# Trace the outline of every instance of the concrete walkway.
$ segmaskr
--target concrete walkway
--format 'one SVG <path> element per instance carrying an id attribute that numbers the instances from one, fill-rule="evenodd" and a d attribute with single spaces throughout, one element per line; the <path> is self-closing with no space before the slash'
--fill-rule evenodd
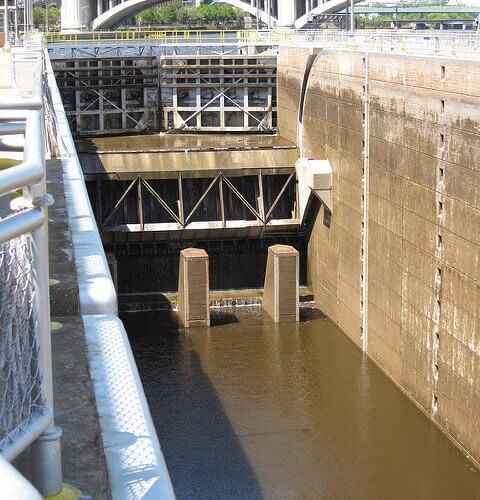
<path id="1" fill-rule="evenodd" d="M 88 367 L 83 323 L 80 313 L 77 278 L 63 186 L 62 174 L 60 161 L 50 159 L 47 163 L 48 190 L 56 200 L 50 211 L 49 239 L 50 249 L 50 276 L 51 282 L 50 293 L 51 313 L 53 325 L 52 336 L 55 412 L 56 423 L 63 428 L 62 447 L 64 482 L 70 483 L 95 499 L 110 498 L 108 479 L 95 401 Z"/>
<path id="2" fill-rule="evenodd" d="M 80 313 L 77 278 L 70 231 L 67 214 L 60 161 L 50 159 L 47 163 L 48 192 L 53 195 L 55 202 L 49 214 L 50 274 L 50 297 L 52 324 L 52 348 L 54 387 L 55 421 L 63 430 L 62 442 L 63 481 L 79 489 L 83 495 L 96 499 L 110 499 L 110 490 L 97 413 L 87 359 L 84 328 Z M 30 469 L 28 453 L 25 453 L 14 463 L 28 479 L 30 475 Z"/>

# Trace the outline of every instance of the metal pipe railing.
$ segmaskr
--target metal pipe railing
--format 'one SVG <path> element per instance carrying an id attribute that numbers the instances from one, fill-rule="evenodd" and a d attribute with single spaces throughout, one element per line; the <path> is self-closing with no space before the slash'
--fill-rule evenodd
<path id="1" fill-rule="evenodd" d="M 1 488 L 2 496 L 5 498 L 17 498 L 27 500 L 42 500 L 42 498 L 38 491 L 33 488 L 32 486 L 16 469 L 0 456 L 0 475 L 2 478 Z"/>
<path id="2" fill-rule="evenodd" d="M 46 34 L 47 43 L 69 44 L 67 45 L 113 42 L 118 45 L 123 42 L 156 43 L 178 45 L 236 45 L 240 43 L 257 45 L 318 44 L 324 47 L 346 50 L 367 50 L 371 52 L 401 52 L 445 56 L 455 56 L 480 59 L 480 33 L 425 31 L 371 30 L 358 30 L 354 32 L 331 30 L 297 30 L 285 28 L 269 30 L 145 30 L 131 31 L 127 30 L 109 31 L 86 31 L 74 33 L 55 32 Z"/>
<path id="3" fill-rule="evenodd" d="M 62 488 L 60 449 L 61 430 L 54 425 L 53 412 L 53 392 L 51 355 L 48 250 L 48 206 L 52 200 L 46 191 L 45 124 L 43 101 L 43 75 L 44 67 L 43 44 L 41 40 L 34 47 L 15 50 L 12 56 L 14 65 L 19 62 L 33 64 L 33 79 L 30 83 L 30 98 L 17 98 L 0 102 L 0 110 L 6 110 L 24 117 L 25 125 L 24 155 L 21 163 L 0 172 L 0 197 L 21 188 L 23 196 L 11 204 L 15 212 L 0 221 L 0 244 L 8 245 L 8 256 L 16 255 L 18 245 L 32 250 L 21 253 L 28 261 L 24 268 L 18 267 L 25 275 L 12 277 L 8 267 L 15 264 L 13 260 L 2 259 L 3 272 L 13 281 L 23 279 L 31 289 L 31 296 L 27 297 L 29 311 L 27 321 L 19 323 L 27 330 L 16 332 L 18 337 L 25 336 L 31 349 L 29 372 L 35 381 L 27 388 L 19 388 L 32 391 L 21 400 L 22 406 L 18 411 L 14 411 L 17 404 L 15 391 L 6 391 L 0 394 L 3 411 L 0 426 L 0 455 L 11 461 L 30 444 L 33 482 L 44 496 L 58 494 Z M 15 384 L 14 376 L 17 372 L 9 367 L 9 363 L 20 365 L 14 358 L 24 356 L 3 341 L 0 345 L 0 354 L 5 360 L 2 364 L 2 370 L 7 372 L 7 382 Z M 8 314 L 14 314 L 16 309 L 3 310 L 2 320 L 9 321 Z M 23 235 L 30 235 L 32 245 L 24 245 Z M 8 435 L 4 435 L 3 421 L 8 421 Z M 8 357 L 3 355 L 2 349 L 9 349 Z M 25 400 L 31 405 L 25 408 Z M 25 290 L 14 288 L 19 293 Z M 7 254 L 5 245 L 2 250 Z M 7 413 L 11 408 L 11 416 Z"/>
<path id="4" fill-rule="evenodd" d="M 0 136 L 9 135 L 17 135 L 25 133 L 25 122 L 5 120 L 3 118 L 0 122 Z"/>
<path id="5" fill-rule="evenodd" d="M 0 243 L 4 243 L 18 237 L 23 234 L 29 233 L 43 225 L 45 217 L 43 209 L 37 208 L 30 208 L 32 209 L 27 209 L 0 220 Z"/>
<path id="6" fill-rule="evenodd" d="M 53 417 L 51 412 L 46 411 L 42 414 L 36 415 L 32 418 L 26 431 L 21 431 L 15 438 L 2 452 L 0 456 L 9 461 L 14 459 L 30 445 L 45 431 L 51 426 L 52 419 Z"/>

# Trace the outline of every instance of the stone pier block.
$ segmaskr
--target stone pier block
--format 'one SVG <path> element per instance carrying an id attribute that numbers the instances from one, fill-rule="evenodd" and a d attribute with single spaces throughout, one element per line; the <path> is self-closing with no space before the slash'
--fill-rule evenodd
<path id="1" fill-rule="evenodd" d="M 275 322 L 299 321 L 299 252 L 294 248 L 290 246 L 277 244 L 269 247 L 262 305 L 263 308 Z"/>
<path id="2" fill-rule="evenodd" d="M 180 254 L 178 296 L 178 315 L 180 323 L 186 328 L 198 326 L 210 326 L 210 315 L 209 304 L 210 300 L 209 281 L 209 258 L 207 253 L 203 249 L 189 248 L 181 251 Z"/>

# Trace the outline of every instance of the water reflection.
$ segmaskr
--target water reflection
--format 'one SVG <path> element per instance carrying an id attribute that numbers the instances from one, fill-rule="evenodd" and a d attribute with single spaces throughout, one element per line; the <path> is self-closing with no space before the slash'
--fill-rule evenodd
<path id="1" fill-rule="evenodd" d="M 124 318 L 127 330 L 135 332 L 132 344 L 141 376 L 161 445 L 178 498 L 253 498 L 263 498 L 260 485 L 237 436 L 233 429 L 213 386 L 203 370 L 201 361 L 188 335 L 180 331 L 176 315 L 170 310 L 161 313 L 161 329 L 157 322 L 158 314 L 142 313 L 141 322 L 138 314 L 129 314 Z M 214 313 L 212 315 L 212 325 L 226 325 L 239 322 L 234 313 Z M 202 338 L 208 343 L 208 336 Z"/>
<path id="2" fill-rule="evenodd" d="M 210 327 L 186 331 L 179 329 L 173 312 L 169 311 L 166 318 L 158 313 L 131 314 L 124 316 L 161 443 L 178 498 L 240 498 L 480 498 L 480 478 L 462 455 L 341 332 L 317 311 L 303 310 L 301 323 L 274 325 L 257 307 L 222 310 Z"/>

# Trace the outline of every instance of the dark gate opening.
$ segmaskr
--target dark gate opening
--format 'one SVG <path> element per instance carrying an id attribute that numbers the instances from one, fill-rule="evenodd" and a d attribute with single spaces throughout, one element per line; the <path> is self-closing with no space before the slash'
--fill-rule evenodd
<path id="1" fill-rule="evenodd" d="M 278 236 L 254 239 L 232 240 L 189 241 L 162 243 L 117 245 L 113 248 L 106 247 L 107 252 L 115 255 L 118 292 L 120 296 L 134 294 L 153 294 L 178 291 L 178 278 L 179 254 L 183 248 L 193 247 L 205 249 L 210 258 L 210 290 L 250 289 L 263 288 L 268 247 L 278 243 L 293 245 L 300 252 L 300 284 L 305 286 L 306 278 L 307 237 L 303 235 L 294 236 Z"/>

